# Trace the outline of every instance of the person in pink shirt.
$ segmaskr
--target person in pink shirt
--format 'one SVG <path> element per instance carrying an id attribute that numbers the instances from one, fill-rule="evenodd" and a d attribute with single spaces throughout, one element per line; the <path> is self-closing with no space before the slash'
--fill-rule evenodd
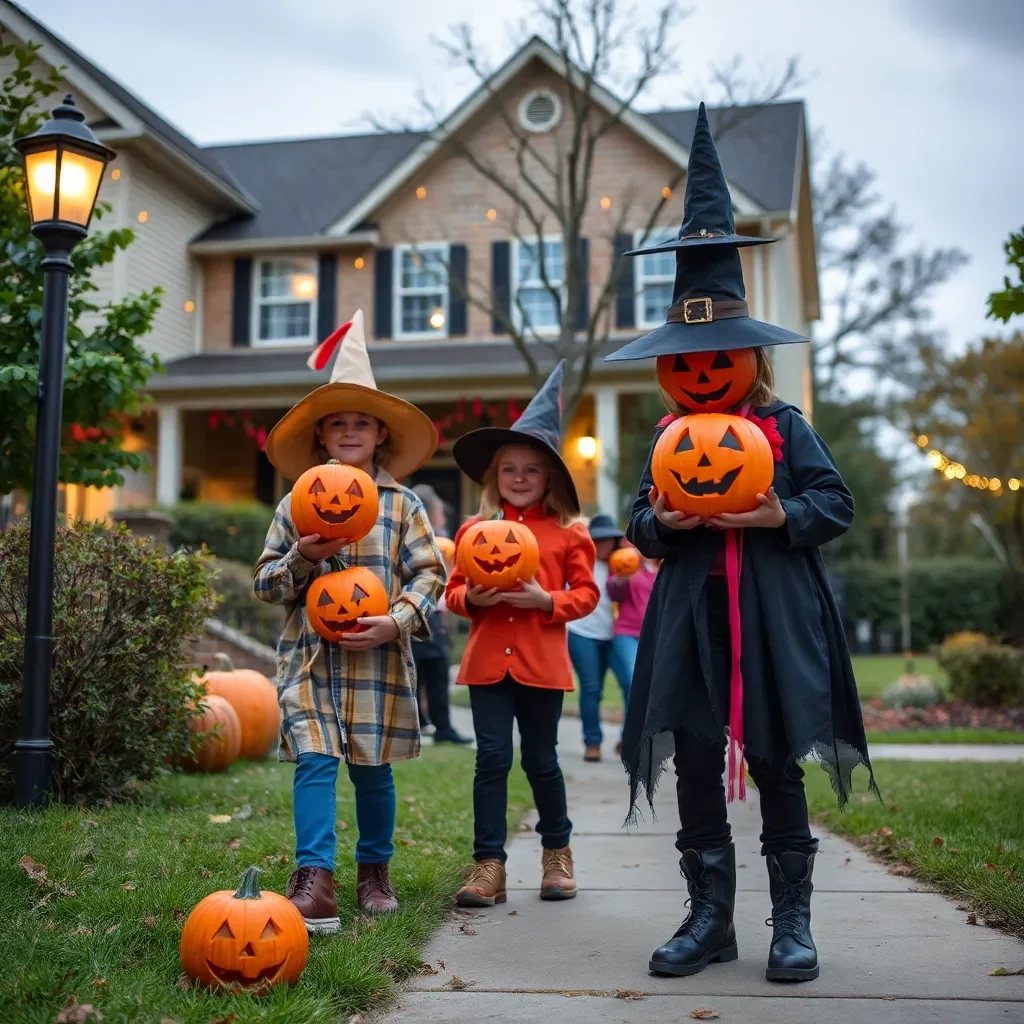
<path id="1" fill-rule="evenodd" d="M 618 605 L 618 613 L 613 624 L 613 644 L 617 649 L 619 663 L 627 666 L 631 677 L 636 656 L 643 619 L 661 561 L 643 558 L 639 570 L 630 576 L 609 575 L 606 586 L 608 597 Z"/>

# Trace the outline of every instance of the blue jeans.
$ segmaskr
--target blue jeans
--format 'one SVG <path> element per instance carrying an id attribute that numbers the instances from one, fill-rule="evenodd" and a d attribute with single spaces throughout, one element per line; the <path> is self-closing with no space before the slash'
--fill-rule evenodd
<path id="1" fill-rule="evenodd" d="M 601 746 L 603 736 L 600 720 L 600 706 L 606 672 L 611 669 L 622 691 L 624 708 L 628 702 L 638 643 L 636 638 L 618 634 L 610 640 L 595 640 L 567 631 L 569 652 L 572 664 L 580 684 L 579 708 L 583 731 L 584 745 L 589 746 Z"/>
<path id="2" fill-rule="evenodd" d="M 341 759 L 317 753 L 304 753 L 298 755 L 293 786 L 293 811 L 296 835 L 296 862 L 299 867 L 312 866 L 334 870 L 336 849 L 336 781 Z M 393 855 L 393 836 L 396 819 L 396 795 L 391 766 L 387 764 L 372 766 L 345 763 L 355 791 L 355 804 L 358 835 L 355 850 L 355 862 L 363 864 L 387 863 Z"/>

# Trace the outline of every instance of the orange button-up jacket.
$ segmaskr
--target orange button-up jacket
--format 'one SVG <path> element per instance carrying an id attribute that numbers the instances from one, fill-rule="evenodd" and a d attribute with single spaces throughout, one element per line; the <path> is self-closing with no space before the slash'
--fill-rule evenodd
<path id="1" fill-rule="evenodd" d="M 522 685 L 572 691 L 573 679 L 568 653 L 565 623 L 588 615 L 598 604 L 600 592 L 592 576 L 596 549 L 583 522 L 564 527 L 538 507 L 523 512 L 505 504 L 504 519 L 525 523 L 535 535 L 540 552 L 540 564 L 535 580 L 552 595 L 553 608 L 550 614 L 537 609 L 519 609 L 503 602 L 489 607 L 466 606 L 466 577 L 456 565 L 450 576 L 444 597 L 449 611 L 472 620 L 470 635 L 457 678 L 459 684 L 482 685 L 498 683 L 508 674 Z M 467 528 L 479 519 L 475 516 L 460 527 L 455 539 L 457 546 Z"/>

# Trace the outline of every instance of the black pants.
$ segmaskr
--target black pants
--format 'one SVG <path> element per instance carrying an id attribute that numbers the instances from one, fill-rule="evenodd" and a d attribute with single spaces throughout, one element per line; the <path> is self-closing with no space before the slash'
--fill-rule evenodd
<path id="1" fill-rule="evenodd" d="M 429 720 L 439 732 L 445 732 L 451 729 L 449 697 L 449 663 L 447 658 L 440 656 L 414 659 L 416 671 L 418 697 L 421 692 L 425 693 Z"/>
<path id="2" fill-rule="evenodd" d="M 725 741 L 708 741 L 679 730 L 675 735 L 675 761 L 680 828 L 676 845 L 679 851 L 713 849 L 731 842 L 731 830 L 728 822 L 724 778 L 726 751 Z M 816 841 L 811 837 L 802 771 L 798 764 L 772 765 L 748 757 L 750 774 L 758 789 L 762 815 L 762 855 L 776 854 L 787 851 L 810 853 L 816 849 Z M 723 712 L 727 717 L 729 708 L 730 640 L 726 584 L 723 576 L 709 578 L 707 589 L 707 621 L 714 683 Z"/>
<path id="3" fill-rule="evenodd" d="M 568 818 L 564 780 L 557 758 L 557 737 L 563 699 L 562 691 L 523 686 L 508 676 L 495 685 L 469 686 L 477 748 L 474 787 L 474 859 L 506 859 L 505 844 L 507 837 L 507 778 L 513 764 L 513 719 L 518 723 L 521 743 L 521 763 L 530 783 L 539 816 L 537 828 L 544 848 L 559 848 L 569 845 L 572 825 Z"/>

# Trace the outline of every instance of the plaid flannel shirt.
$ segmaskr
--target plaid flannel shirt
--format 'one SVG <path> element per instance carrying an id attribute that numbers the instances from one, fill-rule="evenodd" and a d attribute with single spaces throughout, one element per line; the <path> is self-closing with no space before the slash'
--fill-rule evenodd
<path id="1" fill-rule="evenodd" d="M 376 765 L 419 756 L 420 740 L 415 671 L 411 653 L 410 638 L 429 638 L 428 620 L 446 583 L 444 565 L 422 502 L 381 468 L 375 476 L 381 505 L 377 521 L 367 538 L 343 548 L 338 556 L 347 567 L 366 566 L 379 576 L 390 596 L 390 613 L 400 628 L 399 639 L 369 650 L 353 652 L 321 639 L 307 621 L 304 592 L 317 575 L 335 571 L 329 560 L 311 564 L 298 551 L 299 536 L 290 515 L 291 494 L 279 504 L 255 572 L 254 592 L 262 600 L 285 605 L 288 615 L 278 647 L 278 697 L 282 713 L 281 760 L 295 760 L 300 753 L 315 752 L 343 758 L 354 764 Z"/>

